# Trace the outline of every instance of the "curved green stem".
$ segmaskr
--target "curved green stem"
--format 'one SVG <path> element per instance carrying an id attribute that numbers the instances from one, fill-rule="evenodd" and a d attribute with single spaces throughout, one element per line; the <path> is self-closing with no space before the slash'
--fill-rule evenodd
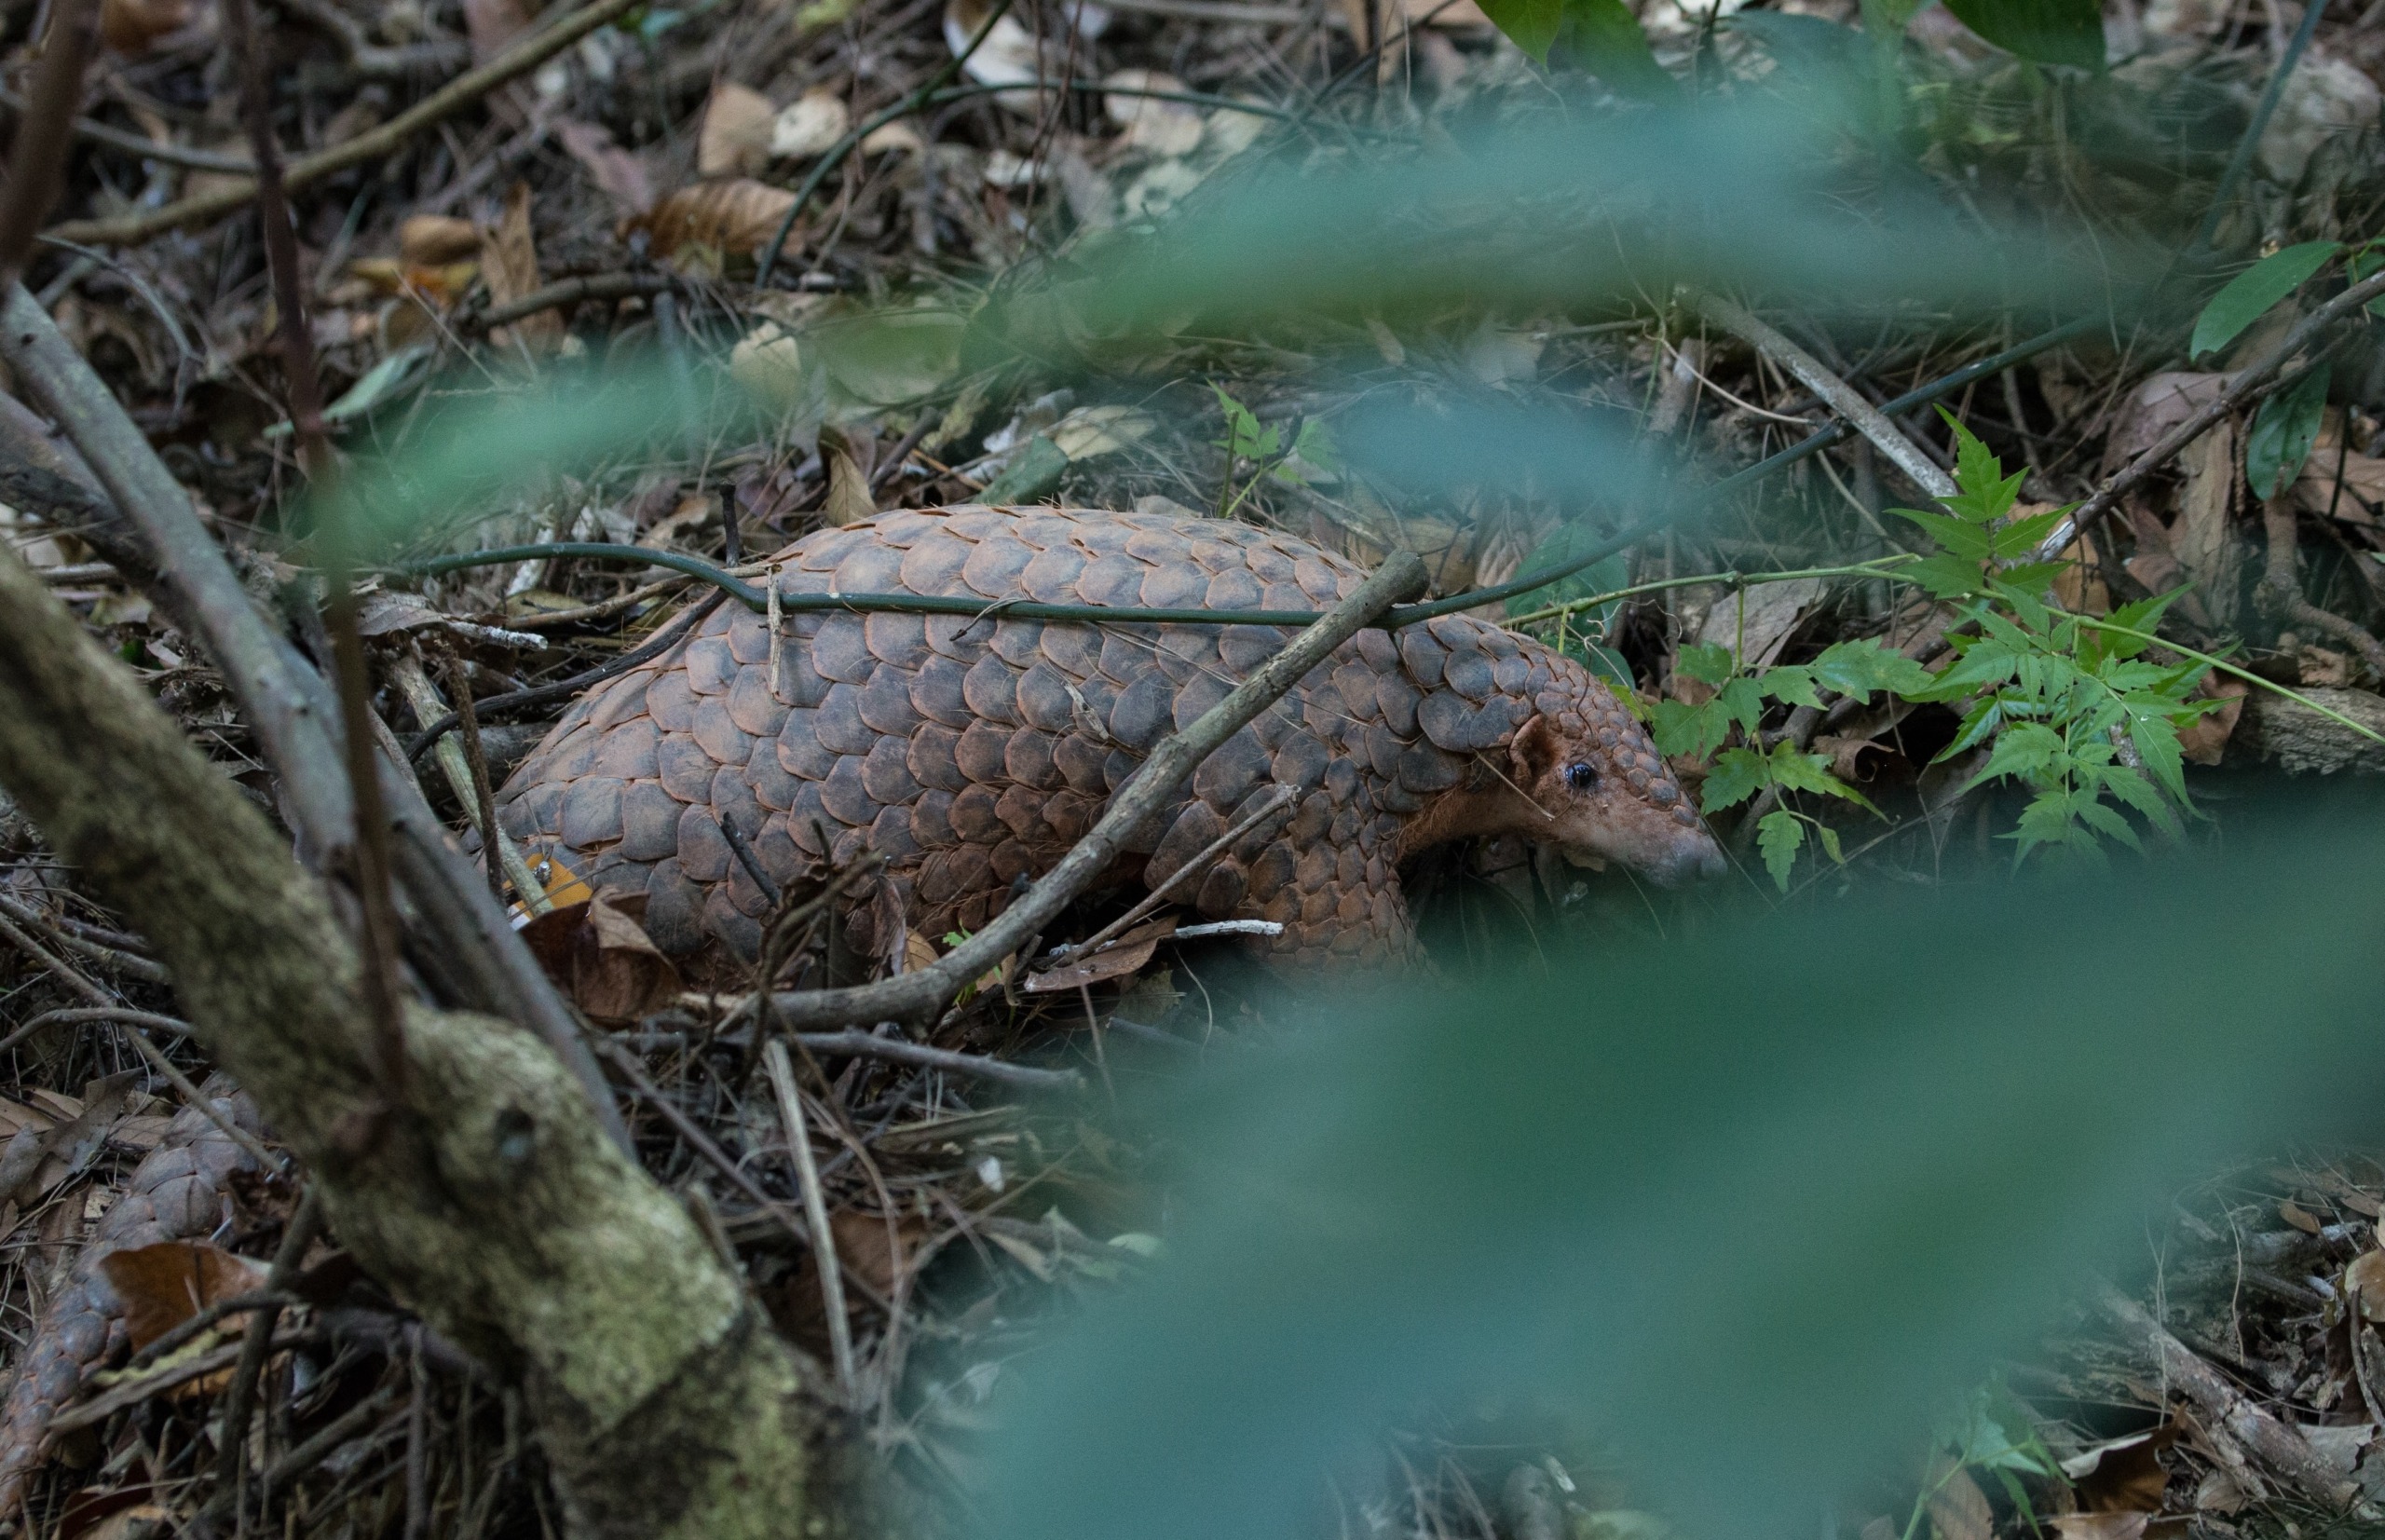
<path id="1" fill-rule="evenodd" d="M 2341 714 L 2328 708 L 2304 695 L 2215 657 L 2181 645 L 2174 640 L 2087 616 L 2074 614 L 2069 617 L 2093 629 L 2125 636 L 2158 646 L 2291 701 L 2372 741 L 2385 744 L 2385 736 Z"/>

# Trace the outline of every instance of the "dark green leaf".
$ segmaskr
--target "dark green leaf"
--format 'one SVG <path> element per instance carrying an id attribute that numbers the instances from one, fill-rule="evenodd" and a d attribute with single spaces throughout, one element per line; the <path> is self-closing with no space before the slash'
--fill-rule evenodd
<path id="1" fill-rule="evenodd" d="M 1564 20 L 1564 0 L 1491 0 L 1480 7 L 1492 23 L 1534 61 L 1545 64 Z"/>
<path id="2" fill-rule="evenodd" d="M 1649 99 L 1672 95 L 1676 83 L 1656 61 L 1637 19 L 1622 0 L 1564 0 L 1555 43 L 1555 55 L 1563 62 L 1595 75 L 1618 91 Z"/>
<path id="3" fill-rule="evenodd" d="M 2263 402 L 2247 435 L 2245 454 L 2246 482 L 2256 496 L 2265 499 L 2276 497 L 2297 477 L 2311 450 L 2322 425 L 2331 370 L 2328 364 L 2323 361 L 2285 390 L 2273 395 Z"/>
<path id="4" fill-rule="evenodd" d="M 2067 65 L 2089 70 L 2102 70 L 2106 57 L 2101 9 L 2094 0 L 1948 0 L 1947 9 L 1981 37 L 2021 57 L 2043 63 Z"/>
<path id="5" fill-rule="evenodd" d="M 2189 357 L 2199 357 L 2227 345 L 2267 311 L 2298 287 L 2342 249 L 2336 241 L 2313 241 L 2284 248 L 2269 255 L 2230 280 L 2207 304 L 2197 321 L 2189 347 Z"/>
<path id="6" fill-rule="evenodd" d="M 1796 853 L 1805 839 L 1804 821 L 1785 810 L 1776 810 L 1760 820 L 1757 826 L 1757 842 L 1767 870 L 1782 892 L 1786 893 Z"/>
<path id="7" fill-rule="evenodd" d="M 1731 649 L 1719 644 L 1685 644 L 1679 650 L 1676 661 L 1676 670 L 1689 678 L 1718 687 L 1734 675 L 1735 665 Z"/>
<path id="8" fill-rule="evenodd" d="M 1701 808 L 1710 814 L 1738 804 L 1771 783 L 1771 762 L 1752 749 L 1733 748 L 1719 755 L 1701 789 Z"/>

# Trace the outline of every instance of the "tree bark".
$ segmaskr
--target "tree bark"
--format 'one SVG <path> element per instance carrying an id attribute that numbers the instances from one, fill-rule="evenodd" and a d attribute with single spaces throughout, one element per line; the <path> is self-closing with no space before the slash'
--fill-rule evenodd
<path id="1" fill-rule="evenodd" d="M 299 868 L 260 814 L 184 741 L 170 721 L 12 554 L 0 553 L 0 782 L 69 864 L 156 945 L 199 1039 L 320 1178 L 336 1231 L 363 1264 L 454 1340 L 522 1384 L 576 1533 L 591 1536 L 775 1536 L 848 1533 L 865 1520 L 850 1457 L 820 1442 L 827 1423 L 796 1358 L 770 1330 L 683 1207 L 614 1146 L 577 1081 L 541 1043 L 504 1020 L 415 1006 L 406 1014 L 404 1103 L 393 1106 L 375 1072 L 356 954 L 316 879 Z"/>

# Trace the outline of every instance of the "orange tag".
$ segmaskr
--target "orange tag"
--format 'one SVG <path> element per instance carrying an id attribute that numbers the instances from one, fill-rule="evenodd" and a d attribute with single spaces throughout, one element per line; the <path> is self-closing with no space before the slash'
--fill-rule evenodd
<path id="1" fill-rule="evenodd" d="M 549 907 L 559 908 L 591 900 L 594 895 L 586 881 L 559 860 L 551 855 L 525 852 L 531 875 L 541 883 Z M 509 907 L 509 916 L 512 929 L 520 930 L 533 918 L 524 904 L 517 902 Z"/>

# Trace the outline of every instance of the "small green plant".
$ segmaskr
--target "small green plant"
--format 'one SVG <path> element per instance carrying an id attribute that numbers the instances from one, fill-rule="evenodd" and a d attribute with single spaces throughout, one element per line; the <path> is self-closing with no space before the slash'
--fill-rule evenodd
<path id="1" fill-rule="evenodd" d="M 2036 793 L 2010 833 L 2018 860 L 2045 846 L 2094 857 L 2106 838 L 2137 849 L 2142 840 L 2122 808 L 2173 838 L 2183 831 L 2177 810 L 2193 811 L 2184 781 L 2179 729 L 2222 702 L 2190 698 L 2209 664 L 2146 661 L 2151 634 L 2175 593 L 2120 607 L 2105 621 L 2059 610 L 2049 593 L 2065 564 L 2034 560 L 2035 552 L 2070 510 L 2014 512 L 2021 483 L 1978 438 L 1947 415 L 1957 443 L 1956 490 L 1942 512 L 1895 509 L 1938 549 L 1888 573 L 1957 606 L 1946 633 L 1956 658 L 1937 674 L 1871 639 L 1837 643 L 1809 661 L 1746 672 L 1731 648 L 1713 644 L 1683 647 L 1676 672 L 1712 690 L 1704 702 L 1658 702 L 1650 723 L 1659 753 L 1711 760 L 1699 800 L 1710 816 L 1773 790 L 1779 804 L 1758 818 L 1755 840 L 1767 870 L 1783 892 L 1809 835 L 1834 862 L 1844 856 L 1836 831 L 1787 798 L 1801 792 L 1877 808 L 1831 770 L 1829 759 L 1785 740 L 1764 745 L 1760 724 L 1775 704 L 1821 707 L 1825 694 L 1865 698 L 1881 690 L 1909 702 L 1965 705 L 1956 737 L 1936 758 L 1941 763 L 1993 742 L 1987 760 L 1961 789 L 1997 779 L 2017 782 Z"/>
<path id="2" fill-rule="evenodd" d="M 1226 452 L 1227 461 L 1217 517 L 1230 517 L 1263 479 L 1289 486 L 1305 485 L 1313 472 L 1337 472 L 1340 462 L 1330 431 L 1322 420 L 1312 417 L 1300 420 L 1288 448 L 1284 444 L 1281 428 L 1272 424 L 1262 425 L 1253 412 L 1219 386 L 1211 383 L 1225 420 L 1226 437 L 1212 443 Z M 1238 492 L 1234 490 L 1236 467 L 1247 464 L 1252 469 Z"/>
<path id="3" fill-rule="evenodd" d="M 1903 1533 L 1905 1540 L 1915 1540 L 1931 1503 L 1959 1475 L 1971 1471 L 1994 1477 L 2034 1533 L 2043 1533 L 2022 1476 L 2059 1482 L 2063 1475 L 2060 1465 L 2038 1433 L 2032 1416 L 1998 1378 L 1974 1390 L 1961 1404 L 1937 1422 L 1932 1431 L 1930 1474 L 1916 1501 Z"/>

